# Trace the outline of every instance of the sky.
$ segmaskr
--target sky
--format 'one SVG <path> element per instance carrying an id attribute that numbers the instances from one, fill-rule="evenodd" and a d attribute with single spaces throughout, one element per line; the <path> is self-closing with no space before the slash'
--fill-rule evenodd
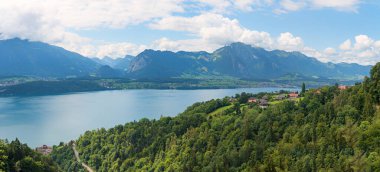
<path id="1" fill-rule="evenodd" d="M 16 37 L 33 41 L 40 41 L 59 46 L 81 54 L 88 57 L 107 57 L 118 58 L 127 55 L 136 55 L 146 49 L 178 51 L 204 51 L 211 52 L 221 47 L 234 42 L 241 42 L 270 50 L 278 49 L 288 51 L 299 51 L 309 56 L 314 57 L 324 62 L 344 62 L 368 65 L 374 64 L 380 60 L 380 1 L 376 0 L 79 0 L 0 0 L 0 39 L 10 39 Z"/>

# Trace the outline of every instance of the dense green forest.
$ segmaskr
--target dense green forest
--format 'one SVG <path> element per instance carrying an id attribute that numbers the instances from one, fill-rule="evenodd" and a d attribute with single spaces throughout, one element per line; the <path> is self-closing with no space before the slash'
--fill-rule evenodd
<path id="1" fill-rule="evenodd" d="M 23 144 L 17 139 L 11 142 L 0 140 L 0 172 L 14 172 L 18 171 L 25 172 L 54 172 L 58 171 L 58 167 L 51 158 L 47 156 L 43 156 L 42 154 L 36 152 L 30 148 L 25 144 Z"/>
<path id="2" fill-rule="evenodd" d="M 53 149 L 53 151 L 51 155 L 52 159 L 60 165 L 60 170 L 70 172 L 83 172 L 85 171 L 83 167 L 81 165 L 75 158 L 74 152 L 72 148 L 72 144 L 71 143 L 67 144 L 65 144 L 61 142 L 58 146 L 54 146 Z"/>
<path id="3" fill-rule="evenodd" d="M 245 103 L 250 95 L 245 93 L 236 96 L 236 103 L 228 98 L 193 104 L 182 113 L 175 117 L 163 117 L 158 120 L 143 119 L 114 127 L 110 129 L 100 129 L 86 132 L 77 141 L 77 147 L 83 160 L 90 166 L 98 171 L 380 171 L 380 114 L 378 107 L 380 100 L 380 63 L 372 69 L 370 78 L 365 78 L 363 82 L 345 90 L 339 90 L 337 86 L 328 86 L 317 89 L 312 89 L 305 92 L 302 99 L 298 102 L 286 100 L 272 105 L 265 109 L 261 109 L 257 105 Z M 53 153 L 54 158 L 64 169 L 69 170 L 65 160 L 70 161 L 71 157 L 62 156 L 63 151 Z"/>

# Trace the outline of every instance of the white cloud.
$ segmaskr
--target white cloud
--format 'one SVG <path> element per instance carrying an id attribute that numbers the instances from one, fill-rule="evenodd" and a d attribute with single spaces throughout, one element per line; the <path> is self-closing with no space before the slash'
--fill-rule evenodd
<path id="1" fill-rule="evenodd" d="M 291 33 L 287 32 L 285 33 L 281 33 L 281 35 L 277 38 L 278 48 L 281 49 L 291 51 L 299 51 L 303 49 L 304 47 L 302 38 L 293 36 Z"/>
<path id="2" fill-rule="evenodd" d="M 283 10 L 290 11 L 295 11 L 299 10 L 305 6 L 305 2 L 300 1 L 286 0 L 281 0 L 280 3 L 280 5 L 285 9 Z"/>
<path id="3" fill-rule="evenodd" d="M 366 35 L 360 35 L 356 36 L 353 43 L 348 39 L 335 48 L 331 47 L 321 50 L 317 50 L 313 48 L 305 46 L 302 38 L 289 32 L 282 33 L 276 38 L 267 33 L 248 29 L 240 25 L 240 23 L 236 20 L 227 18 L 219 14 L 208 13 L 192 17 L 170 17 L 164 18 L 150 25 L 153 29 L 179 31 L 190 33 L 193 38 L 191 39 L 179 40 L 172 40 L 165 38 L 155 41 L 154 46 L 157 49 L 161 49 L 178 51 L 179 50 L 196 51 L 205 50 L 210 52 L 220 47 L 233 42 L 241 42 L 255 46 L 262 47 L 269 50 L 278 49 L 288 51 L 299 51 L 309 56 L 314 57 L 324 62 L 344 62 L 364 64 L 373 64 L 380 60 L 380 41 L 375 41 Z"/>
<path id="4" fill-rule="evenodd" d="M 351 47 L 351 40 L 347 39 L 349 40 L 347 40 L 340 45 L 339 48 L 342 50 L 349 50 Z"/>
<path id="5" fill-rule="evenodd" d="M 150 25 L 154 29 L 165 30 L 180 31 L 184 31 L 188 32 L 194 36 L 199 42 L 208 43 L 212 45 L 224 45 L 233 42 L 244 42 L 252 44 L 258 46 L 269 48 L 273 42 L 271 38 L 269 33 L 250 30 L 241 26 L 237 20 L 226 18 L 221 15 L 217 14 L 208 13 L 192 17 L 170 17 L 164 18 Z"/>
<path id="6" fill-rule="evenodd" d="M 329 47 L 325 49 L 324 52 L 326 55 L 330 55 L 330 56 L 335 54 L 336 52 L 337 51 L 333 48 Z"/>
<path id="7" fill-rule="evenodd" d="M 325 56 L 329 57 L 328 61 L 339 62 L 346 62 L 363 64 L 367 65 L 372 64 L 374 64 L 380 61 L 380 40 L 376 41 L 368 36 L 366 35 L 357 35 L 354 39 L 353 45 L 352 47 L 352 43 L 349 39 L 343 42 L 339 47 L 340 51 L 338 51 L 334 54 L 329 54 L 325 52 Z"/>
<path id="8" fill-rule="evenodd" d="M 359 35 L 355 37 L 355 42 L 354 49 L 359 50 L 361 50 L 369 48 L 374 42 L 373 40 L 366 35 Z"/>
<path id="9" fill-rule="evenodd" d="M 208 12 L 218 13 L 221 14 L 232 13 L 236 10 L 247 12 L 252 11 L 266 7 L 278 14 L 286 13 L 290 11 L 297 11 L 303 9 L 322 9 L 327 8 L 336 10 L 341 11 L 345 11 L 356 12 L 362 0 L 192 0 L 196 5 L 202 9 L 209 8 Z"/>
<path id="10" fill-rule="evenodd" d="M 164 37 L 153 42 L 153 43 L 150 47 L 153 49 L 161 50 L 178 51 L 204 51 L 211 52 L 218 48 L 220 48 L 220 44 L 211 43 L 206 40 L 196 39 L 176 40 L 171 40 L 167 38 Z"/>
<path id="11" fill-rule="evenodd" d="M 143 22 L 156 18 L 168 16 L 176 12 L 183 12 L 182 4 L 182 0 L 129 0 L 127 1 L 123 0 L 103 1 L 83 0 L 79 1 L 73 0 L 67 0 L 63 1 L 59 0 L 51 0 L 47 1 L 43 0 L 35 0 L 31 1 L 27 0 L 14 0 L 10 1 L 6 0 L 0 0 L 0 8 L 5 14 L 12 12 L 15 14 L 33 13 L 37 12 L 40 13 L 44 22 L 56 23 L 64 27 L 81 29 L 85 28 L 106 27 L 118 28 L 133 24 L 137 24 Z M 6 20 L 6 15 L 2 19 Z"/>
<path id="12" fill-rule="evenodd" d="M 0 0 L 0 9 L 1 13 L 0 18 L 0 39 L 6 39 L 16 37 L 37 41 L 41 41 L 56 45 L 61 46 L 69 50 L 76 51 L 85 55 L 110 53 L 109 55 L 117 55 L 109 49 L 113 47 L 120 50 L 119 54 L 125 51 L 120 49 L 121 45 L 111 45 L 107 46 L 99 45 L 94 45 L 94 40 L 75 34 L 72 30 L 81 30 L 101 28 L 123 28 L 129 26 L 172 15 L 173 13 L 182 12 L 184 11 L 182 4 L 183 0 L 124 0 L 101 1 L 85 0 L 78 1 L 74 0 L 51 0 L 47 1 L 43 0 L 14 0 L 10 1 L 6 0 Z M 89 47 L 96 47 L 92 51 L 100 51 L 95 53 L 89 53 Z M 101 51 L 99 48 L 105 48 Z M 125 44 L 121 43 L 128 48 Z"/>
<path id="13" fill-rule="evenodd" d="M 358 7 L 358 6 L 361 2 L 361 0 L 312 0 L 312 3 L 314 7 L 321 8 L 333 8 L 339 10 L 352 11 L 356 11 Z"/>
<path id="14" fill-rule="evenodd" d="M 88 54 L 88 56 L 93 57 L 104 57 L 106 56 L 114 58 L 123 57 L 126 55 L 137 55 L 146 49 L 147 49 L 147 46 L 143 45 L 138 45 L 131 43 L 125 42 L 121 42 L 123 43 L 112 43 L 95 46 L 95 51 L 90 51 L 95 54 L 92 55 Z"/>
<path id="15" fill-rule="evenodd" d="M 238 20 L 225 17 L 224 14 L 229 14 L 239 11 L 248 12 L 264 7 L 278 13 L 308 9 L 330 8 L 335 10 L 356 11 L 362 0 L 191 0 L 191 6 L 184 0 L 120 0 L 104 1 L 84 0 L 80 1 L 70 0 L 32 0 L 0 0 L 0 39 L 5 39 L 15 37 L 40 41 L 60 46 L 87 56 L 94 56 L 101 57 L 105 56 L 120 57 L 129 54 L 135 55 L 147 48 L 171 50 L 181 50 L 196 51 L 203 50 L 210 51 L 232 42 L 241 42 L 271 50 L 278 49 L 289 51 L 299 51 L 323 61 L 344 62 L 355 62 L 363 64 L 372 64 L 379 61 L 380 51 L 380 40 L 375 40 L 366 35 L 357 35 L 352 43 L 349 39 L 336 47 L 331 47 L 320 51 L 306 46 L 301 37 L 296 36 L 289 32 L 282 33 L 277 37 L 273 37 L 268 32 L 254 30 L 243 27 Z M 162 30 L 181 31 L 189 34 L 191 38 L 180 40 L 174 40 L 163 38 L 154 41 L 149 45 L 139 45 L 127 42 L 121 42 L 117 43 L 90 39 L 74 33 L 79 30 L 110 28 L 122 28 L 139 24 L 143 25 L 147 24 L 151 29 Z M 187 10 L 193 12 L 190 17 L 177 16 L 179 14 L 186 14 Z"/>
<path id="16" fill-rule="evenodd" d="M 358 7 L 362 0 L 280 0 L 278 4 L 274 5 L 275 6 L 273 11 L 278 14 L 286 13 L 290 11 L 297 11 L 303 9 L 321 9 L 328 8 L 340 11 L 344 11 L 357 12 Z"/>
<path id="17" fill-rule="evenodd" d="M 274 4 L 274 0 L 192 0 L 195 2 L 196 6 L 203 8 L 208 8 L 212 9 L 207 11 L 209 12 L 223 14 L 228 13 L 232 13 L 236 10 L 242 11 L 245 12 L 253 11 L 254 10 L 262 7 L 266 7 L 270 6 Z"/>

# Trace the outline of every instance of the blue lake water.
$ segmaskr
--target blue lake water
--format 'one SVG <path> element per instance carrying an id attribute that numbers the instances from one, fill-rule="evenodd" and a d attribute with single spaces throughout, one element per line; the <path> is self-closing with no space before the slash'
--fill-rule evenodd
<path id="1" fill-rule="evenodd" d="M 62 95 L 27 97 L 18 97 L 0 98 L 0 139 L 14 140 L 17 136 L 21 141 L 26 143 L 30 146 L 35 147 L 44 144 L 55 145 L 62 141 L 66 142 L 77 138 L 86 131 L 103 127 L 108 128 L 121 124 L 142 118 L 157 119 L 161 116 L 174 116 L 183 111 L 189 106 L 196 102 L 205 101 L 212 99 L 235 95 L 236 93 L 247 92 L 253 93 L 278 91 L 282 89 L 287 90 L 297 90 L 295 89 L 273 88 L 249 88 L 245 89 L 219 89 L 197 90 L 128 90 L 106 91 L 79 93 Z"/>

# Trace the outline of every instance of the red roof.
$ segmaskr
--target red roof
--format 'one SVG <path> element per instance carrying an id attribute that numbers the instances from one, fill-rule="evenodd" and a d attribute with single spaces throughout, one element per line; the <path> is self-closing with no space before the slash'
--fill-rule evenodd
<path id="1" fill-rule="evenodd" d="M 337 87 L 341 90 L 345 90 L 348 89 L 348 86 L 342 85 Z"/>
<path id="2" fill-rule="evenodd" d="M 289 97 L 294 97 L 292 98 L 297 97 L 298 97 L 298 93 L 291 93 L 290 92 Z"/>

